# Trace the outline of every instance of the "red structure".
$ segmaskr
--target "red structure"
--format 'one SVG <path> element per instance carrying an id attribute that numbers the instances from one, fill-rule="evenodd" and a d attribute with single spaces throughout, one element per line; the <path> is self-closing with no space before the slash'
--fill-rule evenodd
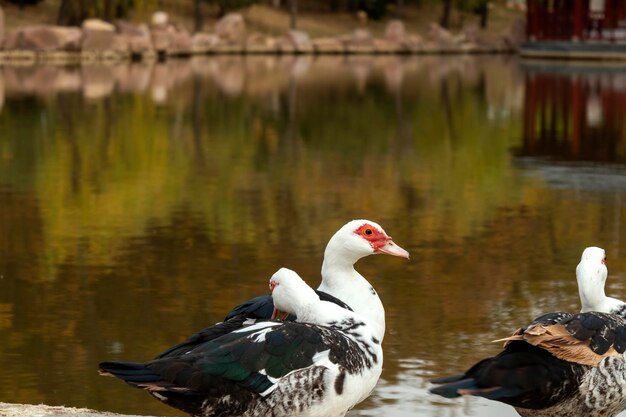
<path id="1" fill-rule="evenodd" d="M 622 0 L 527 0 L 527 37 L 529 41 L 563 41 L 586 42 L 626 42 L 626 1 Z"/>

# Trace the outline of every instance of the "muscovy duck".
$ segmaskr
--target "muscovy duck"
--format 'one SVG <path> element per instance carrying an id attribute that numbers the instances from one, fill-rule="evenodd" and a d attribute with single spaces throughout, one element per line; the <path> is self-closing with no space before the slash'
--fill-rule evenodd
<path id="1" fill-rule="evenodd" d="M 376 337 L 382 341 L 385 331 L 385 312 L 381 301 L 372 285 L 359 273 L 354 268 L 354 264 L 361 258 L 374 254 L 386 254 L 409 259 L 409 253 L 394 243 L 379 224 L 369 220 L 353 220 L 341 227 L 331 238 L 326 247 L 321 271 L 322 281 L 316 292 L 322 300 L 333 302 L 344 308 L 350 309 L 366 318 L 376 330 Z M 175 356 L 191 349 L 197 345 L 252 323 L 258 319 L 270 319 L 274 307 L 271 295 L 267 294 L 255 298 L 236 307 L 226 316 L 225 321 L 198 331 L 183 342 L 171 347 L 159 354 L 156 358 L 164 358 L 171 355 Z"/>
<path id="2" fill-rule="evenodd" d="M 132 386 L 145 389 L 165 403 L 195 416 L 252 417 L 262 416 L 341 417 L 352 407 L 367 397 L 376 384 L 382 370 L 382 353 L 381 340 L 375 335 L 378 330 L 371 327 L 366 318 L 329 302 L 321 301 L 312 289 L 293 271 L 283 268 L 273 275 L 270 282 L 276 308 L 298 316 L 298 322 L 261 321 L 200 344 L 188 352 L 144 363 L 126 362 L 104 362 L 100 364 L 100 373 L 118 377 Z"/>
<path id="3" fill-rule="evenodd" d="M 626 348 L 626 321 L 617 315 L 594 312 L 579 313 L 574 315 L 560 312 L 547 314 L 536 319 L 528 326 L 517 331 L 514 335 L 507 339 L 504 351 L 494 357 L 482 360 L 461 375 L 433 380 L 438 387 L 431 389 L 432 393 L 450 398 L 466 395 L 478 396 L 512 405 L 522 417 L 613 417 L 626 408 L 626 366 L 624 355 Z"/>
<path id="4" fill-rule="evenodd" d="M 522 417 L 614 417 L 626 408 L 626 366 L 624 354 L 626 350 L 626 319 L 621 315 L 612 313 L 624 313 L 619 300 L 609 298 L 604 295 L 604 285 L 607 277 L 606 260 L 604 250 L 592 246 L 584 251 L 576 271 L 582 305 L 581 313 L 573 315 L 565 312 L 548 313 L 537 318 L 529 325 L 518 330 L 510 337 L 500 340 L 505 342 L 505 349 L 497 356 L 480 361 L 463 374 L 431 381 L 441 386 L 430 389 L 432 393 L 450 398 L 466 395 L 478 396 L 512 405 Z"/>

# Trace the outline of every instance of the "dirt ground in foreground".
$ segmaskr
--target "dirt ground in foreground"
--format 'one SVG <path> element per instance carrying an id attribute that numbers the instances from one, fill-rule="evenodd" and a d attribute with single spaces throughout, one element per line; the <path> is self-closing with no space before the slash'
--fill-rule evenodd
<path id="1" fill-rule="evenodd" d="M 100 412 L 93 410 L 81 408 L 73 408 L 69 407 L 40 405 L 20 404 L 0 403 L 0 417 L 63 417 L 67 416 L 76 417 L 114 417 L 118 416 L 131 417 L 141 417 L 137 416 L 123 415 L 106 412 Z"/>

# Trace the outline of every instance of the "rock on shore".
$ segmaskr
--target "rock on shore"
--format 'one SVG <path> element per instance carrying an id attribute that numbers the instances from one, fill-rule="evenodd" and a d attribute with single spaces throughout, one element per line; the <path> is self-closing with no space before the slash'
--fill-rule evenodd
<path id="1" fill-rule="evenodd" d="M 62 417 L 68 416 L 75 417 L 141 417 L 139 416 L 122 415 L 106 412 L 100 412 L 88 409 L 58 406 L 36 405 L 22 404 L 0 403 L 0 416 L 5 417 L 49 417 L 47 416 Z"/>
<path id="2" fill-rule="evenodd" d="M 308 33 L 298 30 L 291 30 L 281 36 L 249 32 L 243 15 L 239 13 L 229 13 L 216 23 L 214 33 L 198 32 L 193 35 L 184 28 L 170 22 L 166 12 L 154 12 L 150 26 L 146 23 L 136 24 L 121 20 L 111 23 L 98 19 L 87 19 L 78 27 L 64 27 L 52 25 L 31 25 L 18 28 L 3 36 L 2 11 L 0 6 L 0 62 L 40 62 L 73 63 L 102 61 L 139 60 L 152 61 L 156 57 L 163 59 L 169 56 L 181 56 L 219 54 L 372 54 L 490 53 L 512 52 L 516 46 L 511 35 L 496 41 L 486 42 L 480 39 L 477 28 L 454 34 L 435 23 L 431 24 L 428 40 L 409 32 L 401 20 L 392 20 L 388 22 L 384 37 L 377 39 L 370 30 L 362 27 L 344 35 L 322 38 L 312 38 Z"/>

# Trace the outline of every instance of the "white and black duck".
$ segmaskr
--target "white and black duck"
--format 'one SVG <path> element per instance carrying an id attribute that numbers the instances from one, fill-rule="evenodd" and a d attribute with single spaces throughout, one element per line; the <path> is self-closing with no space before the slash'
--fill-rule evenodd
<path id="1" fill-rule="evenodd" d="M 165 403 L 195 416 L 208 416 L 339 417 L 368 396 L 378 380 L 382 369 L 382 353 L 381 340 L 376 337 L 377 330 L 368 324 L 365 318 L 329 302 L 321 301 L 312 289 L 294 272 L 283 268 L 276 273 L 270 281 L 277 308 L 298 316 L 298 322 L 265 321 L 257 323 L 195 346 L 191 351 L 144 363 L 126 362 L 104 362 L 100 364 L 100 373 L 115 376 L 138 388 L 143 388 Z"/>
<path id="2" fill-rule="evenodd" d="M 316 292 L 321 300 L 333 302 L 341 307 L 349 309 L 365 317 L 376 330 L 377 337 L 382 341 L 385 331 L 385 314 L 383 305 L 373 286 L 353 267 L 360 258 L 375 254 L 386 254 L 405 258 L 409 258 L 409 253 L 394 243 L 379 224 L 369 220 L 354 220 L 347 223 L 332 236 L 326 247 L 321 272 L 322 281 Z M 181 343 L 171 347 L 157 356 L 159 358 L 174 356 L 191 349 L 196 345 L 228 333 L 260 319 L 265 320 L 270 319 L 274 307 L 271 295 L 267 294 L 255 298 L 236 307 L 226 316 L 225 321 L 199 331 Z M 290 320 L 296 319 L 291 315 Z"/>
<path id="3" fill-rule="evenodd" d="M 626 350 L 626 320 L 617 313 L 624 310 L 616 308 L 618 300 L 610 299 L 604 295 L 604 285 L 607 277 L 606 260 L 603 249 L 587 247 L 576 270 L 583 311 L 577 315 L 563 312 L 549 313 L 537 318 L 530 324 L 518 330 L 510 337 L 506 338 L 504 351 L 494 357 L 482 360 L 462 374 L 431 381 L 441 386 L 430 389 L 432 393 L 450 398 L 466 395 L 478 396 L 512 405 L 522 417 L 613 417 L 626 408 L 626 364 L 624 354 Z"/>
<path id="4" fill-rule="evenodd" d="M 432 393 L 451 398 L 467 395 L 478 396 L 512 405 L 522 417 L 613 417 L 626 408 L 626 364 L 624 358 L 626 347 L 626 324 L 623 318 L 616 315 L 594 312 L 571 315 L 564 313 L 550 313 L 536 319 L 528 326 L 519 330 L 507 340 L 505 350 L 494 357 L 482 360 L 463 374 L 433 381 L 438 387 L 431 389 Z"/>

